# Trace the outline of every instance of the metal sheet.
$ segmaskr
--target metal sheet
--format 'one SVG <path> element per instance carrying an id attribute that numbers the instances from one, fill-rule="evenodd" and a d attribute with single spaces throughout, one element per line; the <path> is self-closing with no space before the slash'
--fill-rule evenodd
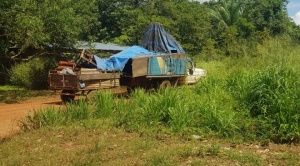
<path id="1" fill-rule="evenodd" d="M 141 58 L 133 58 L 132 61 L 132 77 L 136 77 L 143 76 L 147 75 L 148 71 L 148 57 L 143 57 Z"/>
<path id="2" fill-rule="evenodd" d="M 92 49 L 96 50 L 111 51 L 122 51 L 128 48 L 129 48 L 129 46 L 125 46 L 119 45 L 112 43 L 103 43 L 95 42 L 91 43 L 85 42 L 79 42 L 74 46 L 78 49 Z"/>

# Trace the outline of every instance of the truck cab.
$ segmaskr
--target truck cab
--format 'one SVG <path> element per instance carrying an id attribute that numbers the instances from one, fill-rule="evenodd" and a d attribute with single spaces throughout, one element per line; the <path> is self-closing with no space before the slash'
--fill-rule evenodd
<path id="1" fill-rule="evenodd" d="M 193 62 L 189 57 L 188 60 L 188 67 L 186 80 L 186 84 L 190 84 L 188 85 L 194 84 L 200 81 L 200 78 L 206 76 L 206 70 L 198 68 L 196 68 Z"/>

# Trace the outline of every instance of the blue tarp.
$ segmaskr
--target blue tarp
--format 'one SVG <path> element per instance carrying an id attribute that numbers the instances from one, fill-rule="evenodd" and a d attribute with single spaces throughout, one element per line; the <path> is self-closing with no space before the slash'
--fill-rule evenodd
<path id="1" fill-rule="evenodd" d="M 114 70 L 123 71 L 124 68 L 129 59 L 132 58 L 146 56 L 155 56 L 159 55 L 163 53 L 185 53 L 180 44 L 176 41 L 174 37 L 173 37 L 165 31 L 160 23 L 154 23 L 150 25 L 149 25 L 144 34 L 143 38 L 142 47 L 138 46 L 133 46 L 120 52 L 119 53 L 114 55 L 107 59 L 103 59 L 96 56 L 94 56 L 97 64 L 97 68 L 100 70 Z"/>
<path id="2" fill-rule="evenodd" d="M 139 46 L 132 46 L 127 49 L 116 54 L 107 59 L 100 58 L 96 56 L 94 56 L 97 64 L 97 69 L 102 70 L 117 70 L 121 71 L 123 70 L 125 65 L 128 61 L 131 58 L 148 56 L 152 56 L 157 55 L 157 53 L 151 52 L 144 48 Z"/>

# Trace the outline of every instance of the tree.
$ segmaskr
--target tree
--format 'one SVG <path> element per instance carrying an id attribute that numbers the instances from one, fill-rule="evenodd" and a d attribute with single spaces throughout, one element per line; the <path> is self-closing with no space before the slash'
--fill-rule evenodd
<path id="1" fill-rule="evenodd" d="M 98 0 L 97 4 L 98 6 L 98 22 L 100 23 L 99 28 L 101 33 L 97 34 L 97 39 L 98 41 L 109 42 L 113 41 L 114 39 L 119 37 L 123 35 L 123 29 L 128 27 L 128 23 L 132 19 L 136 19 L 137 16 L 136 16 L 132 14 L 137 12 L 135 10 L 148 1 L 146 0 L 128 0 L 124 1 L 116 0 Z"/>
<path id="2" fill-rule="evenodd" d="M 177 35 L 178 41 L 181 43 L 183 48 L 189 53 L 193 55 L 195 55 L 199 54 L 202 50 L 203 46 L 206 45 L 206 42 L 209 42 L 208 39 L 210 36 L 210 32 L 212 31 L 212 27 L 210 23 L 210 18 L 206 8 L 202 5 L 198 3 L 185 2 L 177 4 L 177 9 L 179 14 L 177 15 L 176 26 L 178 30 Z M 181 13 L 185 13 L 186 14 L 181 14 Z"/>
<path id="3" fill-rule="evenodd" d="M 245 3 L 245 1 L 243 0 L 220 0 L 216 1 L 209 1 L 211 2 L 207 3 L 209 8 L 210 8 L 210 13 L 212 17 L 212 19 L 216 20 L 218 24 L 218 27 L 225 27 L 225 28 L 230 26 L 235 25 L 242 16 Z"/>
<path id="4" fill-rule="evenodd" d="M 171 2 L 160 0 L 154 0 L 150 1 L 146 1 L 140 4 L 138 8 L 131 9 L 127 8 L 124 12 L 123 17 L 121 17 L 120 21 L 122 29 L 122 35 L 118 37 L 113 40 L 121 44 L 130 45 L 139 45 L 143 36 L 143 32 L 145 31 L 146 26 L 153 22 L 159 22 L 163 24 L 164 28 L 175 31 L 175 24 L 174 17 L 177 16 L 175 8 L 175 4 Z"/>
<path id="5" fill-rule="evenodd" d="M 252 22 L 255 26 L 257 31 L 263 32 L 266 28 L 270 33 L 272 35 L 276 35 L 281 34 L 287 32 L 288 26 L 290 21 L 288 16 L 287 14 L 286 7 L 288 3 L 288 0 L 262 0 L 250 1 L 251 0 L 247 1 L 247 8 L 245 8 L 245 10 L 244 14 L 248 21 Z"/>
<path id="6" fill-rule="evenodd" d="M 3 19 L 1 22 L 1 31 L 3 39 L 5 43 L 5 48 L 17 44 L 20 48 L 20 52 L 24 52 L 27 48 L 42 49 L 49 45 L 53 50 L 63 47 L 72 47 L 84 34 L 88 35 L 88 34 L 92 35 L 90 32 L 94 25 L 95 15 L 91 11 L 95 10 L 94 6 L 95 1 L 86 2 L 82 0 L 61 1 L 45 0 L 16 0 L 12 1 L 8 0 L 1 0 L 2 2 L 1 9 L 6 8 L 0 12 Z"/>
<path id="7" fill-rule="evenodd" d="M 244 11 L 247 6 L 246 4 L 247 0 L 219 0 L 217 1 L 211 1 L 204 4 L 209 8 L 209 13 L 211 18 L 211 22 L 213 29 L 211 32 L 211 36 L 216 43 L 216 46 L 223 50 L 227 55 L 232 53 L 236 54 L 238 48 L 234 49 L 228 47 L 232 47 L 228 43 L 230 40 L 234 46 L 239 46 L 235 44 L 238 43 L 241 38 L 247 38 L 254 32 L 254 27 L 252 23 L 247 20 L 244 16 Z"/>
<path id="8" fill-rule="evenodd" d="M 139 7 L 133 10 L 126 10 L 124 16 L 121 20 L 123 27 L 121 36 L 114 40 L 120 43 L 130 45 L 136 44 L 140 44 L 145 28 L 152 22 L 160 22 L 163 26 L 166 31 L 176 38 L 186 51 L 191 54 L 198 54 L 201 50 L 203 45 L 206 41 L 205 39 L 209 36 L 210 28 L 211 28 L 208 15 L 206 9 L 199 3 L 190 2 L 186 0 L 173 0 L 169 1 L 159 0 L 150 0 L 152 1 L 147 1 L 139 5 Z"/>
<path id="9" fill-rule="evenodd" d="M 6 31 L 6 26 L 10 18 L 9 17 L 8 12 L 11 7 L 15 2 L 14 0 L 10 1 L 6 0 L 0 0 L 0 33 L 0 56 L 4 56 L 6 54 L 7 50 L 7 46 L 9 42 L 9 38 L 7 37 L 8 35 Z"/>

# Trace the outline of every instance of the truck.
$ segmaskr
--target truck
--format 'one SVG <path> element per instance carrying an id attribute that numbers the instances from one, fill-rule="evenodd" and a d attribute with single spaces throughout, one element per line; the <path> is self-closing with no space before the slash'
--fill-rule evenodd
<path id="1" fill-rule="evenodd" d="M 141 46 L 132 46 L 106 59 L 100 58 L 84 48 L 82 51 L 79 60 L 75 62 L 59 62 L 58 69 L 49 71 L 49 82 L 51 90 L 60 91 L 61 100 L 64 102 L 73 101 L 76 95 L 86 95 L 95 90 L 116 88 L 121 87 L 125 87 L 130 94 L 135 88 L 143 88 L 147 90 L 157 89 L 186 84 L 194 84 L 199 81 L 200 78 L 206 75 L 206 71 L 195 67 L 192 61 L 186 54 L 177 41 L 163 29 L 161 23 L 154 23 L 148 26 L 144 34 L 143 41 Z"/>
<path id="2" fill-rule="evenodd" d="M 50 90 L 61 91 L 60 95 L 61 99 L 64 103 L 74 100 L 75 96 L 88 94 L 94 90 L 118 88 L 119 87 L 125 87 L 130 94 L 135 88 L 143 88 L 147 90 L 152 90 L 169 87 L 178 86 L 186 84 L 194 84 L 198 82 L 200 78 L 206 75 L 206 70 L 195 68 L 192 61 L 184 56 L 182 53 L 173 53 L 171 54 L 164 54 L 131 58 L 126 62 L 122 71 L 112 70 L 100 70 L 96 68 L 88 68 L 82 67 L 78 68 L 79 65 L 75 62 L 68 62 L 60 61 L 56 70 L 50 70 L 48 75 L 49 79 Z M 95 62 L 91 61 L 93 54 L 87 50 L 83 50 L 81 53 L 80 58 L 84 61 L 96 66 Z"/>

